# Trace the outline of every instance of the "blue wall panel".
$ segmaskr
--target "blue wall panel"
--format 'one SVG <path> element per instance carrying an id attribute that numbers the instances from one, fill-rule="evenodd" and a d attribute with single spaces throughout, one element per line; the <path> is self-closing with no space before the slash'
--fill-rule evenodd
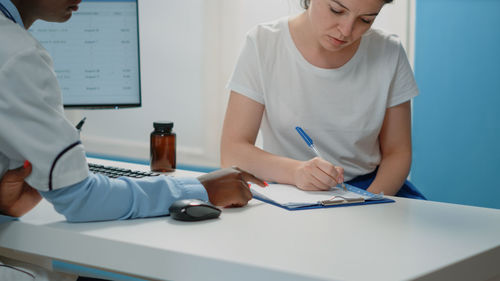
<path id="1" fill-rule="evenodd" d="M 415 72 L 420 91 L 420 95 L 414 99 L 413 118 L 413 144 L 414 152 L 411 176 L 412 182 L 431 200 L 496 208 L 500 208 L 500 16 L 500 0 L 417 0 L 415 63 Z"/>

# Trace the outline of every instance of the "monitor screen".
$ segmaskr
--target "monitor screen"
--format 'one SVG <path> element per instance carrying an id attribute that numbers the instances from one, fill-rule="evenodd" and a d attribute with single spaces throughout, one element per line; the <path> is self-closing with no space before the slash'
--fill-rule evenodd
<path id="1" fill-rule="evenodd" d="M 39 20 L 34 23 L 30 29 L 34 37 L 39 40 L 51 55 L 54 61 L 54 67 L 63 95 L 63 103 L 65 107 L 95 108 L 108 107 L 137 107 L 141 105 L 140 63 L 139 48 L 138 5 L 137 0 L 84 0 L 70 20 L 64 23 L 51 23 Z"/>

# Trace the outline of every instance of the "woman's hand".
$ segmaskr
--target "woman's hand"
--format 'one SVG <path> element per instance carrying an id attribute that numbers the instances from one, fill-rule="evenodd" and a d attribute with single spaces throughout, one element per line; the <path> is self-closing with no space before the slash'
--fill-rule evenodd
<path id="1" fill-rule="evenodd" d="M 311 191 L 315 191 L 328 190 L 332 187 L 344 182 L 344 176 L 343 178 L 344 171 L 342 167 L 336 166 L 321 158 L 316 157 L 312 159 L 301 163 L 294 172 L 294 180 L 295 184 L 299 189 Z"/>
<path id="2" fill-rule="evenodd" d="M 39 203 L 41 199 L 41 195 L 23 180 L 31 173 L 32 169 L 31 165 L 28 161 L 24 166 L 17 169 L 7 171 L 2 178 L 0 182 L 0 212 L 3 214 L 15 217 L 20 217 L 29 211 Z"/>

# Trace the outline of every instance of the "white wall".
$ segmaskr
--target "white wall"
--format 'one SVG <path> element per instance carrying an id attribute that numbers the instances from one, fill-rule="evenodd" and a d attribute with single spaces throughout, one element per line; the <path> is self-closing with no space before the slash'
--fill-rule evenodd
<path id="1" fill-rule="evenodd" d="M 152 122 L 156 120 L 173 120 L 178 142 L 177 151 L 178 163 L 217 167 L 219 163 L 219 143 L 222 123 L 228 95 L 225 85 L 231 73 L 247 31 L 258 23 L 300 12 L 299 0 L 195 0 L 185 1 L 163 0 L 141 0 L 139 5 L 140 13 L 141 58 L 143 106 L 138 109 L 67 111 L 67 116 L 75 122 L 84 115 L 88 118 L 82 132 L 82 140 L 88 152 L 145 160 L 149 158 L 149 134 L 152 130 Z M 409 19 L 412 12 L 411 0 L 396 0 L 393 4 L 387 5 L 375 23 L 375 27 L 383 28 L 399 35 L 407 50 L 412 54 L 411 46 L 412 42 L 411 28 Z"/>

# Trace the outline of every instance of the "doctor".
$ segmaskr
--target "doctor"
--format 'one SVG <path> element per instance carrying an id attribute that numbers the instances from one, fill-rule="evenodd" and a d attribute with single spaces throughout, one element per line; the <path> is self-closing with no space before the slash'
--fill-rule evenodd
<path id="1" fill-rule="evenodd" d="M 246 180 L 265 185 L 260 180 L 239 169 L 224 169 L 196 178 L 175 178 L 163 176 L 139 179 L 124 178 L 114 179 L 89 173 L 83 146 L 80 142 L 78 133 L 72 124 L 64 118 L 60 89 L 54 72 L 50 55 L 26 30 L 38 19 L 57 22 L 66 22 L 77 9 L 81 0 L 0 0 L 0 117 L 0 211 L 5 214 L 20 216 L 37 204 L 42 196 L 53 204 L 56 210 L 70 221 L 77 222 L 136 218 L 168 214 L 168 207 L 176 200 L 188 198 L 199 198 L 220 206 L 243 206 L 252 198 Z M 47 271 L 39 267 L 0 257 L 0 280 L 73 280 L 77 277 Z M 27 159 L 32 165 L 20 168 Z"/>
<path id="2" fill-rule="evenodd" d="M 220 206 L 243 206 L 252 198 L 246 180 L 265 185 L 260 180 L 245 172 L 238 169 L 225 169 L 196 178 L 176 178 L 163 176 L 139 179 L 125 178 L 113 179 L 89 173 L 84 150 L 77 131 L 71 123 L 64 117 L 60 89 L 53 68 L 51 57 L 47 52 L 27 30 L 38 19 L 55 22 L 66 22 L 78 8 L 79 0 L 0 0 L 0 35 L 3 39 L 0 48 L 0 137 L 0 177 L 7 171 L 22 166 L 26 159 L 32 164 L 32 172 L 26 179 L 26 183 L 40 192 L 43 197 L 52 203 L 57 211 L 65 216 L 68 221 L 79 222 L 137 218 L 163 215 L 168 214 L 168 207 L 176 200 L 188 198 L 197 198 L 208 201 Z"/>

